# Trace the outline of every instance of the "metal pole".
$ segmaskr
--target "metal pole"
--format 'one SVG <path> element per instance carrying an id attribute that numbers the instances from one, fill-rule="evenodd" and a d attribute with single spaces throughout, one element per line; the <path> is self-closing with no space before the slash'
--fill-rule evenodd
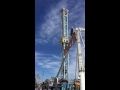
<path id="1" fill-rule="evenodd" d="M 43 77 L 44 75 L 44 70 L 43 72 Z M 43 80 L 44 82 L 44 79 Z"/>
<path id="2" fill-rule="evenodd" d="M 43 83 L 43 78 L 44 72 L 43 70 L 42 77 L 42 81 Z"/>

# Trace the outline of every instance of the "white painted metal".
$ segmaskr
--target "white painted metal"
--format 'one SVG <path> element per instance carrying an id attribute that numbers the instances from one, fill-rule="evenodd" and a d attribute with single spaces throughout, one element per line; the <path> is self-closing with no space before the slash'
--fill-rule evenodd
<path id="1" fill-rule="evenodd" d="M 80 72 L 81 78 L 81 83 L 80 90 L 85 90 L 85 72 Z"/>
<path id="2" fill-rule="evenodd" d="M 85 75 L 83 61 L 82 56 L 82 52 L 80 39 L 81 35 L 80 37 L 80 32 L 85 31 L 85 28 L 84 30 L 80 28 L 76 28 L 77 40 L 77 49 L 78 53 L 77 51 L 78 56 L 77 54 L 78 60 L 78 79 L 80 79 L 80 90 L 85 90 Z"/>
<path id="3" fill-rule="evenodd" d="M 85 50 L 85 43 L 82 37 L 82 35 L 80 31 L 80 35 L 83 45 L 83 46 Z"/>

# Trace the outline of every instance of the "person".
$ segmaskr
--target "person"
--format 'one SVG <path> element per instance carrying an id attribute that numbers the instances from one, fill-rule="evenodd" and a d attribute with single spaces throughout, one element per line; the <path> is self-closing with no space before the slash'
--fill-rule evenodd
<path id="1" fill-rule="evenodd" d="M 41 86 L 42 86 L 42 90 L 45 90 L 44 85 L 44 81 Z"/>

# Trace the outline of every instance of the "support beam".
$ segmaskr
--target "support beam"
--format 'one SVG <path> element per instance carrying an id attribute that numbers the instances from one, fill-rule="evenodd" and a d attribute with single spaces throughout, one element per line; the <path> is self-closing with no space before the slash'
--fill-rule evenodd
<path id="1" fill-rule="evenodd" d="M 80 80 L 80 90 L 85 90 L 85 72 L 83 62 L 82 54 L 81 50 L 82 52 L 80 39 L 81 35 L 80 37 L 80 32 L 83 31 L 79 28 L 76 28 L 77 38 L 77 47 L 78 53 L 77 51 L 78 55 L 78 76 Z"/>

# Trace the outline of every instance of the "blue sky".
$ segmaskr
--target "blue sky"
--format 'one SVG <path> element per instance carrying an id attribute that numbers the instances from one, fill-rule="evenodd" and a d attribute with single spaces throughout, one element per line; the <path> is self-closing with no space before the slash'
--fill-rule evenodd
<path id="1" fill-rule="evenodd" d="M 63 7 L 68 9 L 68 25 L 69 33 L 72 26 L 76 28 L 78 27 L 85 28 L 85 0 L 35 0 L 35 72 L 37 72 L 42 78 L 42 74 L 43 70 L 44 72 L 43 80 L 48 79 L 51 77 L 57 76 L 56 75 L 60 66 L 60 58 L 61 48 L 59 43 L 60 39 L 61 32 L 60 31 L 60 26 L 61 18 L 60 20 L 61 15 L 60 11 Z M 70 56 L 70 77 L 72 78 L 76 77 L 73 75 L 75 75 L 76 53 L 76 43 L 70 50 L 69 54 Z M 83 49 L 83 55 L 84 57 L 84 52 L 85 50 Z M 83 32 L 83 39 L 84 37 L 85 39 L 84 35 L 85 36 Z M 70 33 L 69 34 L 70 36 Z"/>

